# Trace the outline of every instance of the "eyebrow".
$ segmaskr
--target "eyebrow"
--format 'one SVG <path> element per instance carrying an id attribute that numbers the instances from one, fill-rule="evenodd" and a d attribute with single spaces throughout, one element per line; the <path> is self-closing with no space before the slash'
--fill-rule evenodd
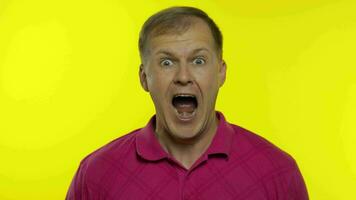
<path id="1" fill-rule="evenodd" d="M 168 50 L 162 49 L 158 51 L 154 54 L 158 54 L 162 53 L 160 54 L 165 54 L 169 56 L 174 57 L 174 54 Z M 203 48 L 198 48 L 192 51 L 191 54 L 195 54 L 201 51 L 205 51 L 210 52 L 207 48 L 201 47 Z"/>

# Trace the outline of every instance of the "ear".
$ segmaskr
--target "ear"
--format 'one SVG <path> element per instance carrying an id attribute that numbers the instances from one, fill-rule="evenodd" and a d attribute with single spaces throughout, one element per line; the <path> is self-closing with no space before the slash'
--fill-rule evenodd
<path id="1" fill-rule="evenodd" d="M 148 90 L 147 79 L 146 74 L 144 70 L 144 65 L 142 64 L 140 64 L 139 71 L 139 76 L 141 85 L 146 92 L 150 91 Z"/>
<path id="2" fill-rule="evenodd" d="M 218 80 L 219 78 L 218 82 L 219 80 L 219 87 L 220 87 L 224 84 L 226 77 L 226 69 L 227 67 L 225 61 L 222 59 L 220 64 L 219 65 Z"/>
<path id="3" fill-rule="evenodd" d="M 144 67 L 142 63 L 140 66 L 140 68 L 138 74 L 139 74 L 140 80 L 141 85 L 143 89 L 147 92 L 148 92 L 147 79 L 146 73 Z"/>

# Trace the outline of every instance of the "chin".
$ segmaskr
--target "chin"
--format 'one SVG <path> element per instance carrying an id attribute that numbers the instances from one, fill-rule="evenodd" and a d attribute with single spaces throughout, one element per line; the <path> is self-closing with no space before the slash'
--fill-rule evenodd
<path id="1" fill-rule="evenodd" d="M 181 141 L 187 140 L 191 140 L 196 138 L 199 137 L 200 134 L 202 129 L 202 122 L 198 123 L 186 125 L 178 124 L 172 124 L 172 128 L 171 126 L 169 130 L 170 130 L 172 135 L 173 135 L 174 139 L 183 140 Z"/>

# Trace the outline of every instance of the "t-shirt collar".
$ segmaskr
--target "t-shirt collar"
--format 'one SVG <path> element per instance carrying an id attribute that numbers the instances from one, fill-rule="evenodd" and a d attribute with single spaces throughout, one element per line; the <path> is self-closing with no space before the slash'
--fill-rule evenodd
<path id="1" fill-rule="evenodd" d="M 147 160 L 153 161 L 158 160 L 169 157 L 168 153 L 166 152 L 160 144 L 155 134 L 154 130 L 154 126 L 156 115 L 153 115 L 149 121 L 146 126 L 139 130 L 138 134 L 136 136 L 136 150 L 138 154 L 143 158 Z M 216 114 L 219 120 L 218 128 L 212 142 L 208 148 L 206 152 L 208 155 L 213 154 L 224 154 L 228 157 L 230 153 L 231 149 L 232 142 L 232 138 L 234 134 L 234 131 L 230 124 L 226 121 L 224 115 L 220 111 L 216 111 Z"/>

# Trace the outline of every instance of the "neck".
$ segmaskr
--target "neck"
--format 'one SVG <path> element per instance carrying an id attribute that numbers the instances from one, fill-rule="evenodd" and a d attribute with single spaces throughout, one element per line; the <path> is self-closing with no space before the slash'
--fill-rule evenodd
<path id="1" fill-rule="evenodd" d="M 188 141 L 177 141 L 172 139 L 172 137 L 169 137 L 169 133 L 165 131 L 167 129 L 156 129 L 156 132 L 159 142 L 163 148 L 186 168 L 189 169 L 194 163 L 207 149 L 211 143 L 213 138 L 215 135 L 218 125 L 219 121 L 216 115 L 215 110 L 209 117 L 206 127 L 203 127 L 202 133 L 197 137 Z"/>

